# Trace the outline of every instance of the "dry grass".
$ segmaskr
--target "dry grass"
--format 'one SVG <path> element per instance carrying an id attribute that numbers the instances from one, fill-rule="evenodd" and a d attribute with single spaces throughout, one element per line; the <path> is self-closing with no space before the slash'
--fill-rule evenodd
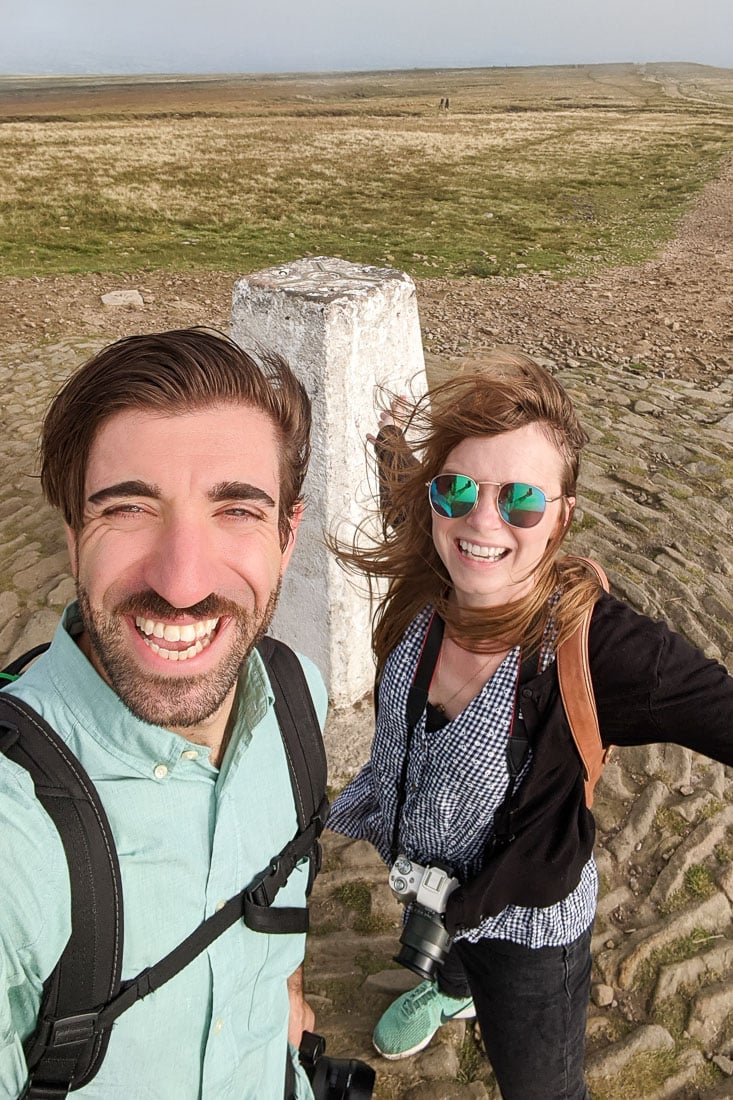
<path id="1" fill-rule="evenodd" d="M 5 273 L 30 274 L 74 271 L 201 267 L 249 270 L 310 252 L 343 255 L 367 262 L 394 263 L 416 274 L 497 274 L 521 270 L 573 273 L 592 263 L 644 259 L 669 232 L 690 196 L 709 178 L 732 147 L 729 100 L 733 103 L 733 74 L 691 66 L 659 74 L 654 66 L 588 66 L 563 68 L 348 75 L 328 77 L 150 82 L 118 79 L 106 86 L 79 79 L 0 86 L 0 173 L 0 263 Z M 437 113 L 437 102 L 450 93 L 451 113 Z"/>

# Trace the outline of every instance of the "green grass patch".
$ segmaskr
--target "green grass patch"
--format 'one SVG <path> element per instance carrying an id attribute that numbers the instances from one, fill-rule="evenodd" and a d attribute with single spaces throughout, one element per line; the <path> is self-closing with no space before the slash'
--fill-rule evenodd
<path id="1" fill-rule="evenodd" d="M 707 867 L 697 865 L 690 868 L 685 872 L 683 887 L 659 905 L 659 911 L 662 916 L 668 916 L 682 909 L 693 900 L 703 900 L 710 897 L 715 892 L 717 888 L 711 872 Z"/>
<path id="2" fill-rule="evenodd" d="M 590 1093 L 592 1100 L 639 1100 L 643 1097 L 655 1094 L 665 1080 L 676 1072 L 676 1053 L 672 1051 L 655 1051 L 642 1054 L 631 1060 L 612 1080 L 594 1081 L 591 1078 Z"/>
<path id="3" fill-rule="evenodd" d="M 459 1083 L 467 1085 L 485 1078 L 488 1070 L 487 1061 L 477 1042 L 473 1026 L 468 1026 L 458 1054 L 459 1060 L 458 1071 L 456 1077 Z"/>
<path id="4" fill-rule="evenodd" d="M 690 825 L 683 816 L 674 809 L 667 806 L 662 806 L 657 810 L 654 820 L 654 825 L 658 830 L 678 836 L 685 836 L 690 829 Z"/>
<path id="5" fill-rule="evenodd" d="M 363 949 L 355 954 L 354 958 L 354 962 L 364 977 L 381 972 L 386 969 L 397 969 L 397 964 L 393 964 L 390 960 L 386 960 L 384 956 L 368 949 Z"/>
<path id="6" fill-rule="evenodd" d="M 354 914 L 352 925 L 354 931 L 365 936 L 377 934 L 390 930 L 392 926 L 388 919 L 372 912 L 371 890 L 368 884 L 362 880 L 356 880 L 342 884 L 335 889 L 333 896 L 343 905 Z"/>
<path id="7" fill-rule="evenodd" d="M 654 1010 L 653 1019 L 655 1023 L 663 1027 L 670 1032 L 677 1042 L 682 1042 L 689 1015 L 689 1006 L 685 997 L 681 994 L 676 994 L 657 1005 Z"/>
<path id="8" fill-rule="evenodd" d="M 650 994 L 656 982 L 659 969 L 663 966 L 677 963 L 693 957 L 699 953 L 710 938 L 709 933 L 704 930 L 696 929 L 689 935 L 678 939 L 652 953 L 652 955 L 641 964 L 634 984 L 635 990 L 641 992 L 645 996 Z"/>

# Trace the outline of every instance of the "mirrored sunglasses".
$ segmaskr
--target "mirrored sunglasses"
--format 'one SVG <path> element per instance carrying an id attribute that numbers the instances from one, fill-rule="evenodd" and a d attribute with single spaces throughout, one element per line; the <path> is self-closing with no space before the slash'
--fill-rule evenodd
<path id="1" fill-rule="evenodd" d="M 549 499 L 539 487 L 523 482 L 496 483 L 489 481 L 478 482 L 466 475 L 456 474 L 440 474 L 428 483 L 430 506 L 435 514 L 443 518 L 454 519 L 468 515 L 478 504 L 480 486 L 491 485 L 497 487 L 496 506 L 502 520 L 511 526 L 519 528 L 531 528 L 538 524 L 545 512 L 547 504 L 560 499 L 564 494 Z"/>

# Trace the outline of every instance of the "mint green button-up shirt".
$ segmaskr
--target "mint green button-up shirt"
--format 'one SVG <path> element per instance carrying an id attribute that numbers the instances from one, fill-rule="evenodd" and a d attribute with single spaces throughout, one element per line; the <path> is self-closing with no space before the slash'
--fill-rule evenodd
<path id="1" fill-rule="evenodd" d="M 274 714 L 272 691 L 259 655 L 254 652 L 241 672 L 232 736 L 219 770 L 210 763 L 209 751 L 174 733 L 136 719 L 90 665 L 72 638 L 81 629 L 76 604 L 66 611 L 49 651 L 6 690 L 28 702 L 58 731 L 92 778 L 104 803 L 116 841 L 124 893 L 123 981 L 159 960 L 265 866 L 295 832 L 297 824 L 284 750 Z M 105 1061 L 95 1079 L 73 1096 L 95 1100 L 283 1100 L 289 1006 L 286 981 L 302 962 L 305 936 L 257 934 L 238 921 L 176 977 L 123 1014 L 115 1024 Z M 27 1077 L 21 1042 L 34 1030 L 43 983 L 62 951 L 70 933 L 70 889 L 65 856 L 56 829 L 35 798 L 29 775 L 0 754 L 0 880 L 3 884 L 0 911 L 0 1099 L 18 1097 Z M 299 866 L 277 898 L 277 905 L 303 905 L 308 869 Z M 319 672 L 301 657 L 321 723 L 325 717 L 326 693 Z M 310 1086 L 299 1072 L 300 1096 L 311 1097 Z"/>

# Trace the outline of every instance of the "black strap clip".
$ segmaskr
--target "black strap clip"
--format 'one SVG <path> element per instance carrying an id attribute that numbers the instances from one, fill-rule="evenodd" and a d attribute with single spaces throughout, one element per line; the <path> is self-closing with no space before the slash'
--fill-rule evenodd
<path id="1" fill-rule="evenodd" d="M 55 1049 L 70 1045 L 88 1042 L 100 1031 L 99 1011 L 94 1011 L 45 1021 L 49 1027 L 49 1035 L 48 1046 Z"/>

